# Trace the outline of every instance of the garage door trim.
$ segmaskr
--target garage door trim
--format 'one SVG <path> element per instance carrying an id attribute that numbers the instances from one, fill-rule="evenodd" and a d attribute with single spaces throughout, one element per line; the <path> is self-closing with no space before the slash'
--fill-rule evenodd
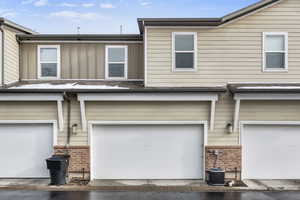
<path id="1" fill-rule="evenodd" d="M 53 126 L 53 146 L 56 146 L 57 144 L 57 121 L 55 120 L 0 120 L 0 124 L 11 124 L 9 125 L 14 124 L 52 124 Z"/>
<path id="2" fill-rule="evenodd" d="M 88 132 L 88 143 L 90 147 L 90 177 L 92 181 L 94 179 L 93 168 L 93 160 L 92 153 L 93 148 L 92 143 L 93 126 L 96 125 L 173 125 L 171 124 L 178 125 L 200 125 L 204 127 L 203 134 L 204 132 L 203 139 L 203 177 L 205 177 L 205 153 L 204 149 L 207 144 L 208 121 L 89 121 L 88 124 L 89 129 Z"/>
<path id="3" fill-rule="evenodd" d="M 244 156 L 245 158 L 244 153 L 245 155 L 242 141 L 244 130 L 244 126 L 247 125 L 296 125 L 300 126 L 300 121 L 240 121 L 240 127 L 239 142 L 240 146 L 241 144 L 242 154 L 242 158 L 241 156 L 242 162 L 241 177 L 243 180 L 245 176 L 244 175 Z"/>

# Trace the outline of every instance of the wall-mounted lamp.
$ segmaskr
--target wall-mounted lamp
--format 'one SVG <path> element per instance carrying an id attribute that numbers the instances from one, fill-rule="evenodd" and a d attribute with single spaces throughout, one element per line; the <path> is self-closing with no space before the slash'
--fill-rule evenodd
<path id="1" fill-rule="evenodd" d="M 233 132 L 233 127 L 231 123 L 229 123 L 226 125 L 226 129 L 228 134 L 232 134 Z"/>
<path id="2" fill-rule="evenodd" d="M 77 124 L 73 124 L 71 127 L 71 129 L 72 135 L 76 135 L 77 133 L 77 129 L 78 125 Z"/>

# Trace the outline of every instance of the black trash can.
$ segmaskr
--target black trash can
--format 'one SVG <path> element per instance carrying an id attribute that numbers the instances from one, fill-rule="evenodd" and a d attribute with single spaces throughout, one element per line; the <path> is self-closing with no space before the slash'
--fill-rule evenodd
<path id="1" fill-rule="evenodd" d="M 51 181 L 50 185 L 62 185 L 66 184 L 66 177 L 69 164 L 69 160 L 70 156 L 68 155 L 53 155 L 53 156 L 47 159 L 46 158 L 47 165 L 47 169 L 51 170 L 50 171 L 50 175 Z"/>
<path id="2" fill-rule="evenodd" d="M 213 168 L 207 171 L 208 174 L 207 178 L 207 182 L 209 185 L 218 186 L 224 186 L 225 184 L 225 171 L 220 168 Z"/>

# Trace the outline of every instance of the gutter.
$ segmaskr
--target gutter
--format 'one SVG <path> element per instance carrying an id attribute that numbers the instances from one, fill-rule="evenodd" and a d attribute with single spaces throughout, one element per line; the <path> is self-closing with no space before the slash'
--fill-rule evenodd
<path id="1" fill-rule="evenodd" d="M 192 93 L 199 92 L 217 92 L 221 93 L 227 91 L 227 89 L 223 87 L 216 87 L 212 88 L 145 88 L 125 89 L 12 89 L 6 88 L 0 89 L 0 93 L 61 93 L 65 92 L 70 93 L 161 93 L 159 92 L 168 93 L 187 93 L 194 92 Z"/>

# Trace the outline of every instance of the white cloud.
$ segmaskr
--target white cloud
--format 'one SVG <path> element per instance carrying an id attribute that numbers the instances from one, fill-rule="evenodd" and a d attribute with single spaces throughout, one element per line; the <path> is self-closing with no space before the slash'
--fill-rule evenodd
<path id="1" fill-rule="evenodd" d="M 25 4 L 30 4 L 34 2 L 34 0 L 24 0 L 20 3 L 24 5 Z"/>
<path id="2" fill-rule="evenodd" d="M 48 0 L 39 0 L 35 2 L 34 1 L 34 6 L 39 7 L 44 6 L 48 4 Z"/>
<path id="3" fill-rule="evenodd" d="M 95 4 L 93 3 L 83 3 L 82 6 L 86 8 L 89 8 L 95 6 Z"/>
<path id="4" fill-rule="evenodd" d="M 148 6 L 152 4 L 152 2 L 146 1 L 141 1 L 140 4 L 142 6 Z"/>
<path id="5" fill-rule="evenodd" d="M 15 12 L 8 12 L 4 13 L 3 14 L 1 13 L 0 15 L 3 17 L 13 17 L 17 15 L 17 13 Z"/>
<path id="6" fill-rule="evenodd" d="M 18 13 L 13 11 L 12 9 L 0 9 L 0 16 L 3 17 L 13 17 L 17 15 Z"/>
<path id="7" fill-rule="evenodd" d="M 102 8 L 108 9 L 115 8 L 115 6 L 113 4 L 109 3 L 101 3 L 100 6 Z"/>
<path id="8" fill-rule="evenodd" d="M 77 7 L 77 5 L 76 4 L 68 3 L 62 3 L 61 6 L 66 7 Z"/>
<path id="9" fill-rule="evenodd" d="M 91 12 L 84 13 L 72 11 L 58 11 L 60 12 L 56 12 L 50 13 L 50 17 L 60 17 L 69 19 L 80 20 L 90 20 L 103 19 L 105 18 L 97 13 Z"/>
<path id="10" fill-rule="evenodd" d="M 13 17 L 17 15 L 19 13 L 12 11 L 14 10 L 8 9 L 1 9 L 0 12 L 0 16 L 3 17 Z"/>

